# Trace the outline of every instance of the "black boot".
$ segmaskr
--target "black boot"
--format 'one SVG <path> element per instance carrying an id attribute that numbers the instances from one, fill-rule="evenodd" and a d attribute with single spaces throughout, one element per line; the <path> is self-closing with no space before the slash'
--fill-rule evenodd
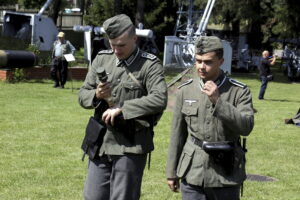
<path id="1" fill-rule="evenodd" d="M 55 88 L 59 87 L 60 86 L 58 82 L 55 82 L 53 86 Z"/>

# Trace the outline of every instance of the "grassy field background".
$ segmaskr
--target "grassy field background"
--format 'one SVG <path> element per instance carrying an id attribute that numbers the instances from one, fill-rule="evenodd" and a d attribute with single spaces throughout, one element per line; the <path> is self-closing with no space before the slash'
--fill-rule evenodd
<path id="1" fill-rule="evenodd" d="M 52 82 L 48 80 L 42 81 L 29 81 L 13 84 L 0 82 L 0 200 L 77 200 L 82 199 L 82 193 L 87 167 L 87 158 L 83 163 L 81 159 L 82 153 L 80 147 L 85 127 L 92 110 L 85 110 L 80 107 L 77 101 L 77 94 L 82 82 L 77 81 L 67 82 L 66 89 L 52 89 Z M 300 161 L 299 157 L 300 145 L 300 127 L 284 124 L 284 119 L 293 117 L 300 107 L 300 83 L 288 83 L 281 73 L 276 74 L 275 81 L 270 83 L 265 96 L 266 100 L 262 101 L 257 100 L 260 82 L 256 73 L 249 74 L 233 74 L 232 77 L 247 84 L 253 95 L 254 108 L 258 111 L 255 114 L 255 127 L 247 141 L 248 151 L 247 156 L 247 173 L 274 177 L 277 181 L 269 182 L 246 181 L 244 185 L 244 195 L 241 200 L 299 200 L 300 196 Z M 166 185 L 165 174 L 165 168 L 172 116 L 172 111 L 167 109 L 155 130 L 155 150 L 152 154 L 151 170 L 145 170 L 142 188 L 142 200 L 177 200 L 181 199 L 180 193 L 171 193 Z"/>

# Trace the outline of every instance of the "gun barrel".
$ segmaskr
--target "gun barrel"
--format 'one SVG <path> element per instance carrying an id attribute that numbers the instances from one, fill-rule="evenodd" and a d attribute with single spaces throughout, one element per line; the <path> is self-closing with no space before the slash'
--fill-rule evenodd
<path id="1" fill-rule="evenodd" d="M 37 62 L 37 57 L 33 52 L 17 50 L 0 50 L 0 69 L 2 68 L 6 68 L 10 69 L 15 68 L 23 68 L 30 67 L 34 66 Z"/>

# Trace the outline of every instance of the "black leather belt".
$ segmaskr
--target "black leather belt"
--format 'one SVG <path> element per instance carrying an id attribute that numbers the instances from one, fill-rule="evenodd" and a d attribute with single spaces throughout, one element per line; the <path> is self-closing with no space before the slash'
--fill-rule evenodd
<path id="1" fill-rule="evenodd" d="M 196 145 L 202 148 L 203 142 L 203 141 L 199 139 L 192 135 L 190 137 L 192 142 Z"/>

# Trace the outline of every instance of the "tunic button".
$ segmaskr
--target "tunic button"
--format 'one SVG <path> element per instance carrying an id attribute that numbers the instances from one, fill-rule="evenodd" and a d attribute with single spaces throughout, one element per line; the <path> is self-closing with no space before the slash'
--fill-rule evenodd
<path id="1" fill-rule="evenodd" d="M 210 108 L 210 104 L 209 106 L 207 103 L 206 108 Z"/>
<path id="2" fill-rule="evenodd" d="M 118 79 L 116 80 L 119 82 L 122 80 Z"/>
<path id="3" fill-rule="evenodd" d="M 115 97 L 116 97 L 116 93 L 113 93 L 112 96 Z"/>
<path id="4" fill-rule="evenodd" d="M 210 135 L 206 135 L 205 137 L 206 139 L 210 139 Z"/>
<path id="5" fill-rule="evenodd" d="M 133 89 L 133 86 L 131 84 L 130 88 Z"/>
<path id="6" fill-rule="evenodd" d="M 209 120 L 205 123 L 209 124 L 211 122 Z"/>

